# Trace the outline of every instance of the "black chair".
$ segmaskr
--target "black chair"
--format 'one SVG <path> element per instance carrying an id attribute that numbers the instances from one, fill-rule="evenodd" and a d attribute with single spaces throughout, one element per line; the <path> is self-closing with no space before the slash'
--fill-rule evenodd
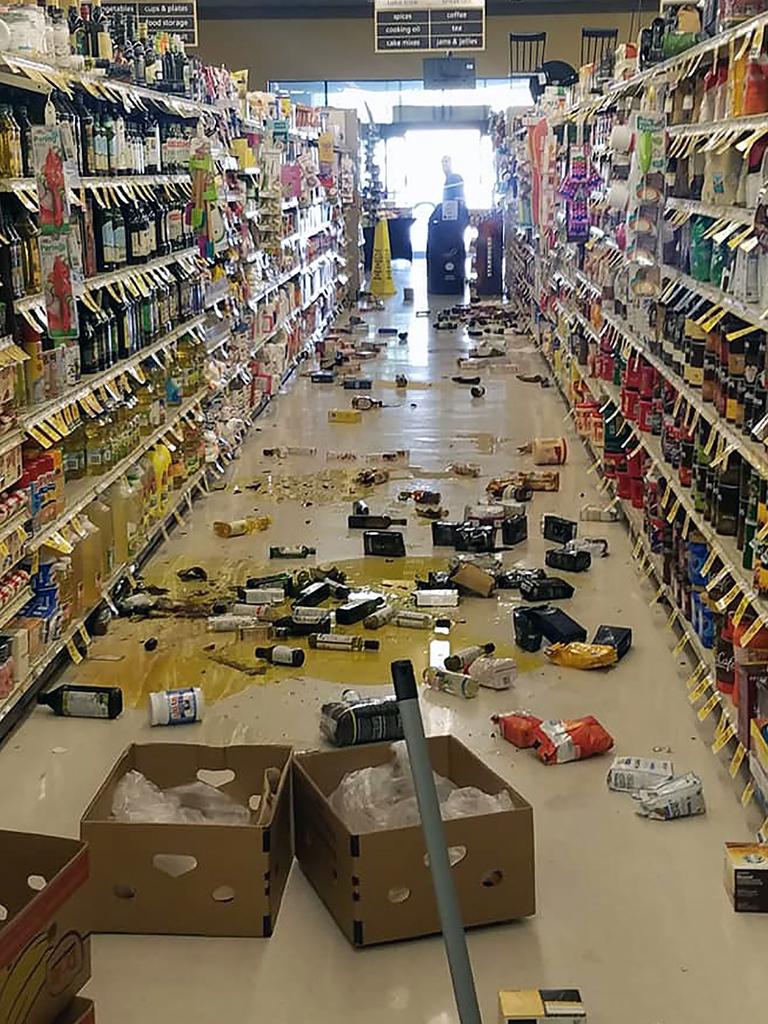
<path id="1" fill-rule="evenodd" d="M 510 75 L 529 75 L 540 70 L 544 60 L 547 32 L 526 34 L 510 33 L 509 39 L 510 47 Z"/>
<path id="2" fill-rule="evenodd" d="M 610 56 L 611 64 L 618 39 L 618 28 L 582 28 L 581 51 L 580 67 L 586 64 L 593 64 L 598 68 L 606 58 Z"/>

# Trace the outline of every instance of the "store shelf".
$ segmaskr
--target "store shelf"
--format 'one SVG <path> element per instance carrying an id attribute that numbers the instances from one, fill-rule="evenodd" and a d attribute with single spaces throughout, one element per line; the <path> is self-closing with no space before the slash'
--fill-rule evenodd
<path id="1" fill-rule="evenodd" d="M 710 284 L 698 281 L 675 268 L 664 265 L 661 270 L 664 277 L 693 292 L 708 300 L 713 304 L 725 309 L 745 322 L 764 329 L 768 328 L 768 309 L 762 309 L 757 305 L 744 302 L 726 293 L 721 289 Z M 667 297 L 670 302 L 675 292 L 671 290 Z"/>
<path id="2" fill-rule="evenodd" d="M 618 498 L 612 481 L 603 477 L 607 498 L 619 507 L 631 538 L 636 545 L 635 556 L 648 573 L 653 575 L 658 585 L 654 601 L 663 601 L 671 611 L 667 626 L 675 631 L 677 638 L 675 648 L 680 656 L 686 654 L 694 668 L 701 664 L 708 670 L 701 676 L 707 680 L 705 691 L 700 698 L 702 702 L 705 695 L 717 695 L 719 712 L 724 715 L 735 733 L 737 729 L 736 711 L 725 696 L 716 689 L 715 666 L 715 649 L 706 648 L 676 602 L 671 588 L 665 583 L 662 560 L 652 549 L 644 528 L 643 513 L 626 500 Z M 563 369 L 570 373 L 575 370 L 579 378 L 596 399 L 610 398 L 614 403 L 618 403 L 618 388 L 586 375 L 567 348 L 559 350 L 564 357 Z M 563 401 L 569 411 L 573 408 L 570 395 L 554 361 L 540 347 L 540 352 L 550 371 Z M 602 471 L 603 451 L 594 446 L 588 438 L 579 435 L 589 455 Z M 728 750 L 737 740 L 735 734 L 723 749 Z"/>
<path id="3" fill-rule="evenodd" d="M 88 477 L 66 484 L 66 506 L 63 512 L 41 532 L 33 535 L 30 541 L 30 550 L 36 550 L 56 541 L 56 535 L 66 528 L 73 518 L 81 513 L 94 500 L 120 478 L 148 451 L 185 418 L 197 410 L 208 393 L 209 389 L 205 388 L 186 400 L 169 415 L 166 422 L 141 441 L 142 443 L 108 472 L 96 477 Z"/>
<path id="4" fill-rule="evenodd" d="M 157 257 L 144 263 L 126 266 L 116 270 L 104 272 L 85 279 L 81 288 L 75 287 L 74 292 L 78 295 L 85 291 L 92 292 L 108 285 L 140 278 L 147 275 L 151 276 L 156 272 L 173 265 L 191 261 L 198 255 L 198 247 L 190 247 L 161 257 Z M 35 308 L 44 309 L 45 298 L 42 292 L 13 301 L 14 313 L 22 313 Z"/>
<path id="5" fill-rule="evenodd" d="M 682 395 L 687 408 L 693 409 L 723 438 L 724 442 L 745 459 L 761 475 L 768 477 L 768 451 L 763 444 L 749 438 L 720 416 L 713 404 L 704 402 L 700 392 L 690 387 L 674 371 L 657 356 L 650 351 L 649 345 L 627 328 L 626 324 L 615 316 L 602 312 L 603 322 L 609 327 L 658 371 L 661 376 L 671 383 L 677 392 Z M 598 332 L 578 310 L 569 308 L 558 302 L 558 306 L 566 317 L 575 319 L 594 341 L 600 342 L 602 332 Z"/>
<path id="6" fill-rule="evenodd" d="M 731 223 L 740 224 L 746 227 L 754 223 L 755 210 L 734 206 L 721 206 L 708 204 L 693 200 L 667 197 L 664 204 L 665 214 L 667 210 L 687 213 L 692 216 L 705 216 Z"/>
<path id="7" fill-rule="evenodd" d="M 2 628 L 16 616 L 34 597 L 33 591 L 28 587 L 24 587 L 16 596 L 12 601 L 3 606 L 0 610 L 0 628 Z"/>
<path id="8" fill-rule="evenodd" d="M 107 370 L 91 376 L 61 396 L 48 402 L 35 406 L 19 416 L 19 425 L 27 432 L 61 412 L 65 408 L 77 402 L 101 388 L 108 388 L 117 378 L 137 367 L 146 360 L 173 345 L 182 337 L 190 332 L 195 332 L 202 328 L 205 322 L 204 315 L 198 315 L 178 326 L 158 340 L 127 359 L 118 362 Z"/>

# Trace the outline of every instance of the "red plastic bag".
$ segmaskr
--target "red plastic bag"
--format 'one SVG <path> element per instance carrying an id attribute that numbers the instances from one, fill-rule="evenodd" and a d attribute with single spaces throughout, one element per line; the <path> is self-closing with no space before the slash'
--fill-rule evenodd
<path id="1" fill-rule="evenodd" d="M 492 715 L 492 721 L 499 725 L 504 738 L 519 748 L 531 748 L 537 741 L 536 729 L 542 724 L 540 719 L 525 712 L 515 712 L 504 715 Z"/>
<path id="2" fill-rule="evenodd" d="M 610 735 L 592 715 L 574 720 L 553 720 L 539 722 L 535 730 L 535 741 L 538 745 L 537 755 L 544 764 L 558 764 L 583 759 L 606 752 L 613 747 L 614 741 Z"/>

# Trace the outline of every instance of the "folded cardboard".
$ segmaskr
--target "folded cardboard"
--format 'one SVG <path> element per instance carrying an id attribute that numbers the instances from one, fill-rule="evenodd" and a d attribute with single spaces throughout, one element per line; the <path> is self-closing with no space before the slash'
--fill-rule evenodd
<path id="1" fill-rule="evenodd" d="M 500 1024 L 546 1024 L 551 1021 L 557 1024 L 585 1024 L 587 1017 L 579 991 L 575 989 L 505 990 L 499 993 Z"/>
<path id="2" fill-rule="evenodd" d="M 434 934 L 441 930 L 421 826 L 353 834 L 333 810 L 328 800 L 347 772 L 387 762 L 392 758 L 388 745 L 374 744 L 339 750 L 303 752 L 293 756 L 296 853 L 302 869 L 352 945 L 361 946 Z M 506 789 L 513 803 L 512 810 L 445 821 L 446 842 L 461 855 L 452 868 L 464 926 L 503 922 L 532 915 L 535 911 L 533 812 L 527 801 L 453 736 L 438 736 L 427 739 L 433 769 L 460 786 L 474 786 L 493 795 Z"/>
<path id="3" fill-rule="evenodd" d="M 0 925 L 0 1023 L 5 1024 L 50 1024 L 69 1004 L 90 977 L 90 948 L 82 889 L 88 874 L 88 852 L 85 844 L 77 840 L 2 830 L 0 834 L 0 904 L 7 915 Z"/>
<path id="4" fill-rule="evenodd" d="M 76 997 L 69 1005 L 65 1011 L 56 1018 L 53 1024 L 95 1024 L 95 1010 L 94 1003 L 90 1000 L 80 997 Z"/>
<path id="5" fill-rule="evenodd" d="M 756 843 L 725 843 L 725 885 L 731 899 L 735 912 L 768 913 L 768 845 Z"/>
<path id="6" fill-rule="evenodd" d="M 92 931 L 227 936 L 271 936 L 292 859 L 290 808 L 290 746 L 247 745 L 222 748 L 190 744 L 162 743 L 130 746 L 116 763 L 82 817 L 79 831 L 90 847 L 91 871 L 87 888 L 89 921 Z M 135 769 L 162 789 L 202 781 L 211 783 L 243 805 L 252 809 L 261 798 L 266 768 L 278 768 L 281 774 L 270 816 L 263 825 L 171 824 L 145 824 L 112 820 L 112 804 L 115 787 L 127 772 Z"/>

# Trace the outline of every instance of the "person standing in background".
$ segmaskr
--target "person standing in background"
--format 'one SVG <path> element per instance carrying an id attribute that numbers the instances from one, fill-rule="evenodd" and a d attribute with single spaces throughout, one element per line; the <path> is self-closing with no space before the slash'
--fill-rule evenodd
<path id="1" fill-rule="evenodd" d="M 452 171 L 452 162 L 450 157 L 446 155 L 442 159 L 442 167 L 445 177 L 443 189 L 443 202 L 455 200 L 465 204 L 464 180 L 462 176 Z"/>

